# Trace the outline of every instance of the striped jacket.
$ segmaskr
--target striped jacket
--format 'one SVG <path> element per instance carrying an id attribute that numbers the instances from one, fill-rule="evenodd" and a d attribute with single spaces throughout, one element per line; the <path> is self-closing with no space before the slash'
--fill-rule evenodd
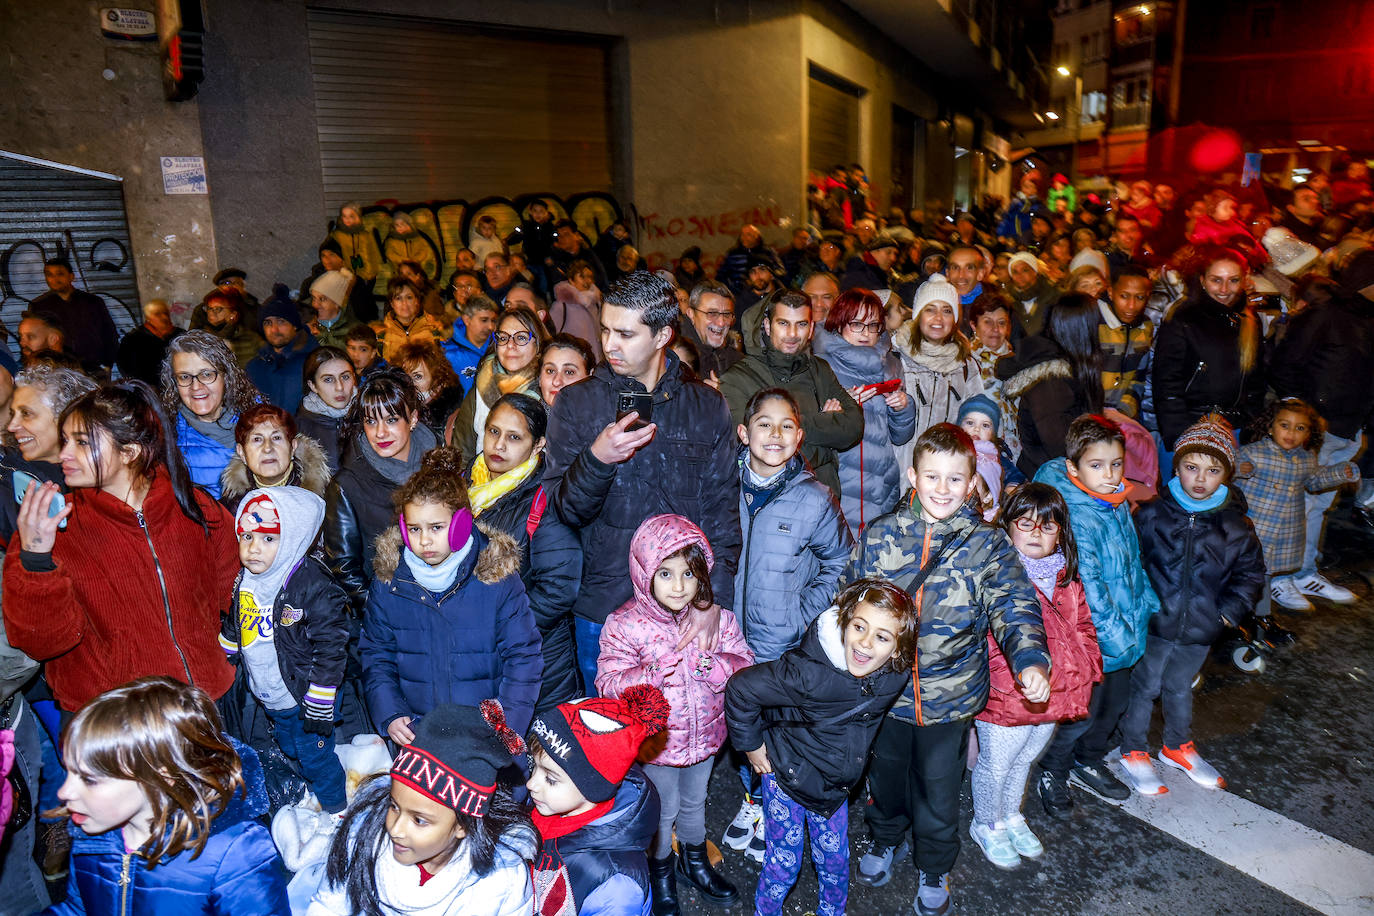
<path id="1" fill-rule="evenodd" d="M 1352 461 L 1323 467 L 1318 465 L 1317 454 L 1304 448 L 1283 450 L 1269 436 L 1261 440 L 1241 447 L 1235 478 L 1240 482 L 1249 507 L 1248 514 L 1261 541 L 1267 571 L 1271 576 L 1296 571 L 1301 564 L 1305 539 L 1305 492 L 1321 492 L 1360 479 L 1357 467 Z"/>
<path id="2" fill-rule="evenodd" d="M 1102 317 L 1098 330 L 1099 344 L 1103 359 L 1102 378 L 1107 406 L 1116 408 L 1131 418 L 1138 418 L 1145 381 L 1149 374 L 1155 330 L 1153 323 L 1142 315 L 1134 325 L 1126 325 L 1116 316 L 1109 303 L 1099 300 L 1098 304 Z"/>

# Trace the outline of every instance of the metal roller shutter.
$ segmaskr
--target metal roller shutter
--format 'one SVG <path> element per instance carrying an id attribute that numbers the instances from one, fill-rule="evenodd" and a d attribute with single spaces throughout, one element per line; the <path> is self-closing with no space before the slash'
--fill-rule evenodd
<path id="1" fill-rule="evenodd" d="M 859 157 L 860 100 L 863 90 L 812 64 L 810 70 L 808 116 L 808 168 L 823 176 L 835 165 L 852 163 Z"/>
<path id="2" fill-rule="evenodd" d="M 311 56 L 326 203 L 332 212 L 348 200 L 409 202 L 516 195 L 538 189 L 563 195 L 612 189 L 612 163 L 606 46 L 603 42 L 485 30 L 465 24 L 311 10 L 309 14 Z"/>

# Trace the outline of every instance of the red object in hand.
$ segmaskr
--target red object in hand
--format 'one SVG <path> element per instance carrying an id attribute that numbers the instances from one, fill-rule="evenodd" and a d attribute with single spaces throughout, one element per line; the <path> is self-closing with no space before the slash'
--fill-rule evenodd
<path id="1" fill-rule="evenodd" d="M 900 389 L 902 386 L 902 379 L 891 379 L 880 382 L 860 386 L 860 390 L 871 390 L 880 395 L 885 395 Z"/>

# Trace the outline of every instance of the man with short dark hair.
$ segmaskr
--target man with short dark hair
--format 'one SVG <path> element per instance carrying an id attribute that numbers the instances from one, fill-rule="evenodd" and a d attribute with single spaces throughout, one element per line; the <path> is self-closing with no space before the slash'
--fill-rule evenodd
<path id="1" fill-rule="evenodd" d="M 49 310 L 31 308 L 23 313 L 17 329 L 17 334 L 22 364 L 26 367 L 32 365 L 36 355 L 45 351 L 62 352 L 66 349 L 66 331 L 59 317 Z"/>
<path id="2" fill-rule="evenodd" d="M 466 389 L 471 388 L 477 367 L 495 329 L 499 312 L 498 305 L 482 293 L 475 293 L 467 298 L 460 317 L 454 321 L 451 338 L 442 341 L 441 348 Z"/>
<path id="3" fill-rule="evenodd" d="M 696 523 L 706 535 L 716 558 L 710 581 L 717 604 L 731 604 L 741 544 L 738 516 L 737 445 L 727 403 L 718 392 L 691 378 L 669 346 L 681 316 L 673 285 L 648 272 L 634 272 L 609 287 L 601 311 L 601 341 L 604 358 L 588 379 L 562 390 L 549 412 L 545 480 L 549 508 L 579 534 L 586 562 L 574 613 L 578 661 L 588 693 L 593 693 L 600 630 L 608 614 L 633 596 L 628 560 L 630 541 L 641 522 L 654 515 L 679 514 Z M 714 646 L 718 624 L 694 608 L 684 611 L 677 653 L 691 645 Z"/>
<path id="4" fill-rule="evenodd" d="M 783 388 L 793 395 L 800 407 L 804 438 L 801 451 L 819 481 L 828 486 L 838 499 L 839 487 L 837 452 L 853 447 L 862 437 L 864 425 L 862 408 L 855 402 L 826 361 L 810 352 L 813 329 L 811 302 L 805 294 L 786 291 L 763 304 L 762 350 L 747 355 L 721 377 L 720 389 L 729 404 L 733 423 L 741 425 L 748 401 L 756 392 L 769 388 Z"/>
<path id="5" fill-rule="evenodd" d="M 1146 254 L 1143 225 L 1139 219 L 1124 212 L 1117 216 L 1106 257 L 1113 276 L 1128 264 L 1143 267 L 1147 266 L 1142 258 Z"/>
<path id="6" fill-rule="evenodd" d="M 597 289 L 606 290 L 609 284 L 605 266 L 591 245 L 571 219 L 562 219 L 555 224 L 549 268 L 550 289 L 558 283 L 571 279 L 570 270 L 576 260 L 585 260 L 593 268 Z"/>
<path id="7" fill-rule="evenodd" d="M 318 343 L 301 320 L 298 308 L 290 298 L 285 285 L 277 284 L 271 297 L 260 308 L 260 331 L 266 342 L 246 367 L 247 376 L 272 404 L 294 414 L 299 407 L 304 394 L 303 368 L 309 353 L 318 347 Z"/>
<path id="8" fill-rule="evenodd" d="M 1293 191 L 1292 202 L 1286 206 L 1284 216 L 1278 224 L 1290 231 L 1296 237 L 1302 241 L 1320 248 L 1325 247 L 1321 235 L 1323 219 L 1319 193 L 1314 189 L 1303 185 Z"/>
<path id="9" fill-rule="evenodd" d="M 54 257 L 45 261 L 44 278 L 50 291 L 31 301 L 30 311 L 50 313 L 55 316 L 65 335 L 67 348 L 80 361 L 87 372 L 94 372 L 113 365 L 118 350 L 119 338 L 113 321 L 102 298 L 86 291 L 75 288 L 73 284 L 74 276 L 71 264 L 65 257 Z"/>
<path id="10" fill-rule="evenodd" d="M 860 287 L 874 291 L 891 288 L 892 269 L 899 256 L 899 244 L 889 236 L 878 236 L 868 242 L 863 252 L 849 259 L 841 284 L 841 290 L 847 290 Z"/>

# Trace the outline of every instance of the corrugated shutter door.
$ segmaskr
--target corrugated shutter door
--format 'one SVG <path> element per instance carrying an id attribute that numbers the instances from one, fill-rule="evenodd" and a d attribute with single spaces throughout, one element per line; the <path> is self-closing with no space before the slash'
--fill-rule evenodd
<path id="1" fill-rule="evenodd" d="M 606 46 L 598 43 L 487 32 L 462 24 L 316 11 L 309 12 L 311 55 L 326 203 L 332 212 L 347 200 L 415 202 L 548 191 L 562 195 L 613 189 Z"/>
<path id="2" fill-rule="evenodd" d="M 851 91 L 846 91 L 813 75 L 809 80 L 809 117 L 808 168 L 824 176 L 834 165 L 854 162 L 858 157 L 859 121 L 859 98 Z"/>
<path id="3" fill-rule="evenodd" d="M 76 285 L 102 296 L 121 335 L 142 321 L 121 181 L 0 154 L 0 291 L 3 295 L 0 319 L 13 334 L 29 301 L 47 292 L 42 269 L 44 259 L 63 255 L 73 263 Z M 11 340 L 12 350 L 17 355 L 17 343 Z"/>

